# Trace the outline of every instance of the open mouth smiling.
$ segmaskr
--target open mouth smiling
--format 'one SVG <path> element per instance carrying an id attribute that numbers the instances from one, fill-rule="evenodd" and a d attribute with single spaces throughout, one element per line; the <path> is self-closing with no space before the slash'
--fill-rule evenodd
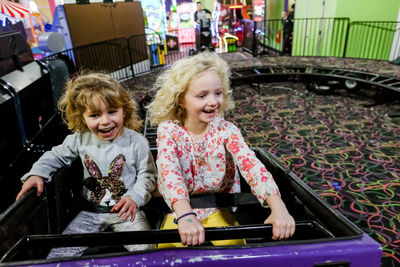
<path id="1" fill-rule="evenodd" d="M 113 128 L 101 129 L 99 129 L 99 132 L 104 133 L 106 133 L 104 134 L 112 132 L 115 127 L 111 127 Z"/>
<path id="2" fill-rule="evenodd" d="M 203 110 L 204 113 L 210 114 L 216 112 L 216 110 L 214 109 L 210 110 Z"/>

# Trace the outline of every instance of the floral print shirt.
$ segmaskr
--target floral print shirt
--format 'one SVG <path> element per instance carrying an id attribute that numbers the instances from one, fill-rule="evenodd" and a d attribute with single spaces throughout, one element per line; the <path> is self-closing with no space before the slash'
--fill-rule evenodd
<path id="1" fill-rule="evenodd" d="M 185 128 L 170 121 L 163 122 L 158 126 L 157 135 L 158 158 L 157 156 L 158 178 L 157 184 L 159 191 L 170 208 L 175 201 L 182 199 L 190 199 L 190 195 L 209 193 L 240 193 L 240 178 L 236 170 L 236 166 L 251 188 L 252 192 L 258 199 L 262 205 L 267 206 L 265 201 L 270 194 L 280 194 L 278 188 L 271 175 L 264 166 L 256 157 L 254 153 L 245 142 L 238 128 L 233 124 L 218 116 L 210 124 L 203 140 L 196 140 Z M 203 220 L 221 208 L 193 209 L 197 214 L 198 219 Z"/>

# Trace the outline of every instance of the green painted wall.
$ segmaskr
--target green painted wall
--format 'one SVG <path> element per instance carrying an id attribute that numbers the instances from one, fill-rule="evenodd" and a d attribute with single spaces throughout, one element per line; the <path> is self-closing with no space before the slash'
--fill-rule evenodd
<path id="1" fill-rule="evenodd" d="M 337 0 L 337 4 L 336 15 L 339 17 L 349 17 L 353 21 L 396 21 L 400 6 L 400 0 Z"/>
<path id="2" fill-rule="evenodd" d="M 325 4 L 324 17 L 346 17 L 350 18 L 350 21 L 396 21 L 400 7 L 400 0 L 329 0 L 325 0 Z M 322 6 L 323 0 L 296 0 L 296 18 L 321 18 L 322 14 Z M 285 0 L 273 0 L 282 2 Z"/>
<path id="3" fill-rule="evenodd" d="M 268 0 L 270 1 L 266 1 L 265 6 L 266 11 L 265 9 L 266 18 L 269 19 L 280 19 L 281 17 L 281 13 L 284 7 L 284 1 L 282 0 Z"/>
<path id="4" fill-rule="evenodd" d="M 393 42 L 398 42 L 394 38 L 396 30 L 400 24 L 394 23 L 387 23 L 397 21 L 400 5 L 400 0 L 387 0 L 375 1 L 371 0 L 367 1 L 363 0 L 352 0 L 344 2 L 343 0 L 338 2 L 337 9 L 337 16 L 348 17 L 353 21 L 374 21 L 374 23 L 351 23 L 348 38 L 350 44 L 347 49 L 346 54 L 347 57 L 367 58 L 371 58 L 383 60 L 389 60 Z M 353 10 L 362 10 L 362 12 L 350 12 Z"/>
<path id="5" fill-rule="evenodd" d="M 323 5 L 324 0 L 297 0 L 295 16 L 296 20 L 294 31 L 293 51 L 292 55 L 319 56 L 343 56 L 344 44 L 346 22 L 342 20 L 331 20 L 327 18 L 349 18 L 349 31 L 347 48 L 345 57 L 370 58 L 385 60 L 389 59 L 393 44 L 395 40 L 396 27 L 399 28 L 400 23 L 392 23 L 397 21 L 400 8 L 400 0 L 325 0 L 325 6 L 323 9 Z M 353 23 L 356 21 L 373 21 L 373 23 Z M 386 21 L 386 23 L 379 23 L 379 21 Z M 305 18 L 310 18 L 306 23 Z M 320 18 L 326 18 L 322 22 Z"/>
<path id="6" fill-rule="evenodd" d="M 345 45 L 345 39 L 347 28 L 348 20 L 339 19 L 336 14 L 337 4 L 339 0 L 325 0 L 325 4 L 323 0 L 297 0 L 296 3 L 295 23 L 292 55 L 317 56 L 335 56 L 339 57 L 343 56 L 343 52 Z"/>

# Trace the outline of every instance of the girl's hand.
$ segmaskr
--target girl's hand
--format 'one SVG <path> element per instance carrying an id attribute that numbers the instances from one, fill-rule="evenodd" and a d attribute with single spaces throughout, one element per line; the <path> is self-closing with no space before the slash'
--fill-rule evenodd
<path id="1" fill-rule="evenodd" d="M 273 235 L 271 239 L 278 240 L 286 239 L 294 235 L 295 229 L 295 222 L 293 218 L 287 210 L 285 205 L 281 199 L 278 195 L 272 195 L 268 197 L 267 201 L 271 209 L 271 213 L 269 217 L 265 220 L 264 224 L 272 224 L 273 228 Z"/>
<path id="2" fill-rule="evenodd" d="M 137 205 L 130 196 L 125 196 L 116 204 L 114 206 L 111 210 L 111 212 L 114 212 L 119 210 L 118 215 L 118 217 L 120 217 L 125 213 L 126 213 L 123 219 L 124 220 L 128 219 L 131 215 L 131 217 L 130 221 L 133 222 L 135 219 L 137 209 Z"/>
<path id="3" fill-rule="evenodd" d="M 44 183 L 43 178 L 40 177 L 35 175 L 32 175 L 23 183 L 22 188 L 18 194 L 16 198 L 16 200 L 17 200 L 22 197 L 23 193 L 24 194 L 32 188 L 35 187 L 37 188 L 37 196 L 40 196 L 43 191 L 44 187 Z"/>
<path id="4" fill-rule="evenodd" d="M 182 218 L 178 221 L 178 231 L 180 235 L 182 244 L 185 245 L 201 245 L 205 240 L 205 234 L 204 227 L 201 222 L 197 219 L 195 215 L 189 215 Z M 193 211 L 188 200 L 186 199 L 180 199 L 173 203 L 173 209 L 178 218 L 184 214 L 188 213 Z"/>
<path id="5" fill-rule="evenodd" d="M 190 215 L 182 218 L 178 221 L 178 229 L 181 239 L 182 244 L 185 245 L 201 245 L 205 240 L 205 234 L 204 227 L 201 222 L 197 219 L 195 215 Z"/>

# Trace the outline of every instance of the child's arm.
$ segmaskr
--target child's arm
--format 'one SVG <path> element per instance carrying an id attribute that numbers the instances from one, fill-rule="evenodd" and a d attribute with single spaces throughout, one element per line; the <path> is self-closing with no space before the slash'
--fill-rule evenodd
<path id="1" fill-rule="evenodd" d="M 61 145 L 55 146 L 49 151 L 45 152 L 33 165 L 30 171 L 24 175 L 20 180 L 24 183 L 21 190 L 18 194 L 16 199 L 18 199 L 32 187 L 37 187 L 38 192 L 37 193 L 39 196 L 42 193 L 44 185 L 44 181 L 50 182 L 54 173 L 59 169 L 64 166 L 69 166 L 72 162 L 78 155 L 77 148 L 78 144 L 77 135 L 73 134 L 66 137 L 66 138 Z M 36 177 L 38 178 L 31 178 Z"/>
<path id="2" fill-rule="evenodd" d="M 158 154 L 157 164 L 159 176 L 158 177 L 158 188 L 166 203 L 175 213 L 178 218 L 183 215 L 193 211 L 190 205 L 188 190 L 185 183 L 185 177 L 183 176 L 183 172 L 188 171 L 187 167 L 181 165 L 178 155 L 178 145 L 174 138 L 178 134 L 174 133 L 174 126 L 172 123 L 163 123 L 158 126 L 157 136 Z M 204 242 L 204 228 L 199 220 L 193 215 L 187 215 L 178 220 L 178 230 L 183 244 L 192 245 L 200 244 Z M 181 155 L 181 157 L 185 157 L 188 155 Z"/>
<path id="3" fill-rule="evenodd" d="M 241 134 L 239 129 L 234 125 L 230 123 L 230 131 L 226 146 L 228 150 L 232 155 L 235 162 L 244 178 L 250 186 L 254 195 L 255 195 L 263 206 L 269 206 L 271 210 L 270 216 L 266 219 L 265 223 L 271 223 L 273 226 L 273 239 L 277 239 L 288 238 L 294 234 L 295 226 L 295 221 L 288 211 L 280 196 L 279 190 L 271 174 L 267 170 L 260 160 L 256 158 L 255 153 L 249 148 Z"/>
<path id="4" fill-rule="evenodd" d="M 131 153 L 135 154 L 133 162 L 126 162 L 133 165 L 136 171 L 136 175 L 134 183 L 129 183 L 133 186 L 129 186 L 128 190 L 123 197 L 127 196 L 130 197 L 135 204 L 137 209 L 139 209 L 143 206 L 150 200 L 152 192 L 156 189 L 156 182 L 157 172 L 153 157 L 150 151 L 149 143 L 145 137 L 141 135 L 137 135 L 133 141 L 132 149 Z"/>
<path id="5" fill-rule="evenodd" d="M 44 185 L 44 183 L 43 178 L 40 177 L 35 175 L 31 175 L 26 182 L 23 183 L 22 188 L 15 199 L 18 200 L 24 194 L 32 188 L 35 187 L 37 188 L 37 196 L 40 196 L 43 191 Z"/>
<path id="6" fill-rule="evenodd" d="M 293 218 L 289 213 L 284 203 L 279 195 L 270 195 L 266 200 L 271 210 L 270 216 L 265 220 L 264 224 L 272 224 L 273 228 L 273 234 L 272 239 L 276 240 L 277 239 L 282 240 L 280 239 L 285 239 L 290 237 L 294 234 L 295 230 L 295 222 Z"/>
<path id="7" fill-rule="evenodd" d="M 173 203 L 172 207 L 178 219 L 184 214 L 190 214 L 190 215 L 185 216 L 178 220 L 177 225 L 178 223 L 178 229 L 181 239 L 182 244 L 187 245 L 199 245 L 205 242 L 205 236 L 204 227 L 201 222 L 197 219 L 195 215 L 190 213 L 193 213 L 190 203 L 187 199 L 180 199 Z"/>

